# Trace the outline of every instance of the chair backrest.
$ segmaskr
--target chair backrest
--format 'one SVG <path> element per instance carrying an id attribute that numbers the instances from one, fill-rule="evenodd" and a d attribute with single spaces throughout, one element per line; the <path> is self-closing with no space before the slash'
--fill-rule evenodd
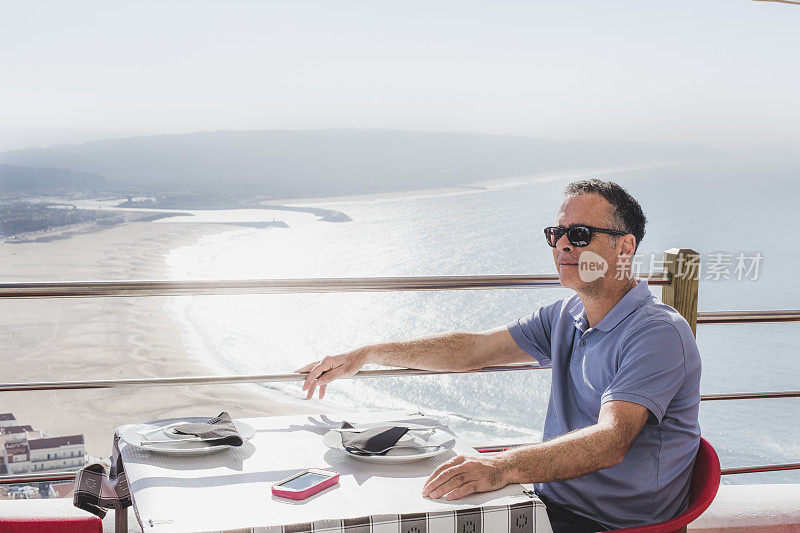
<path id="1" fill-rule="evenodd" d="M 693 473 L 690 491 L 690 500 L 688 508 L 681 516 L 689 514 L 693 515 L 686 525 L 701 515 L 710 505 L 716 496 L 721 481 L 721 468 L 718 456 L 714 449 L 705 439 L 701 438 Z"/>
<path id="2" fill-rule="evenodd" d="M 614 530 L 618 533 L 670 533 L 683 531 L 684 527 L 696 519 L 709 507 L 717 493 L 721 477 L 721 469 L 719 459 L 713 447 L 705 439 L 701 438 L 693 469 L 690 487 L 689 504 L 685 512 L 675 518 L 665 522 L 644 526 Z"/>
<path id="3" fill-rule="evenodd" d="M 0 500 L 0 533 L 102 533 L 103 526 L 100 518 L 86 511 L 74 507 L 72 497 L 62 498 L 7 500 Z"/>
<path id="4" fill-rule="evenodd" d="M 26 518 L 8 519 L 4 518 L 0 519 L 0 530 L 4 533 L 103 533 L 103 528 L 101 519 L 97 517 L 71 518 L 59 518 Z"/>

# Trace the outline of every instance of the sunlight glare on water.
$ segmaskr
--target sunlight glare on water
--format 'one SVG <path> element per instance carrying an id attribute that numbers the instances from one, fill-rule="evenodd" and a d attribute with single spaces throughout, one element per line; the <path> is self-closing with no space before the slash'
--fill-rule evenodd
<path id="1" fill-rule="evenodd" d="M 387 198 L 345 199 L 314 205 L 345 212 L 353 221 L 344 223 L 319 222 L 310 214 L 294 217 L 288 228 L 238 229 L 202 238 L 198 243 L 173 251 L 168 259 L 172 279 L 224 279 L 553 273 L 551 249 L 545 245 L 542 228 L 553 223 L 566 178 L 535 183 L 467 191 L 460 194 L 420 194 Z M 168 308 L 181 322 L 192 353 L 222 372 L 285 373 L 314 360 L 371 343 L 419 337 L 452 330 L 479 331 L 506 324 L 573 293 L 564 289 L 441 291 L 173 297 Z M 689 166 L 621 173 L 616 178 L 640 200 L 650 221 L 640 254 L 661 256 L 670 247 L 691 247 L 701 252 L 762 253 L 765 259 L 758 280 L 701 280 L 699 310 L 793 308 L 800 292 L 782 280 L 793 275 L 800 253 L 784 249 L 779 236 L 758 231 L 753 206 L 767 206 L 783 222 L 797 224 L 795 211 L 774 205 L 789 199 L 746 181 L 715 177 L 713 168 Z M 343 381 L 330 386 L 326 399 L 346 409 L 420 409 L 443 417 L 465 436 L 478 442 L 529 441 L 540 438 L 549 390 L 549 370 L 489 374 Z M 698 341 L 704 363 L 702 392 L 797 389 L 791 324 L 699 326 Z M 797 459 L 798 416 L 791 400 L 705 402 L 701 408 L 702 431 L 719 445 L 724 466 L 791 462 Z M 680 207 L 681 220 L 677 220 L 670 193 L 681 179 L 695 184 L 699 192 Z M 783 481 L 799 479 L 797 472 L 734 477 L 726 482 Z M 296 398 L 303 397 L 296 383 L 269 386 Z M 745 422 L 763 428 L 758 434 L 744 430 Z M 798 189 L 777 176 L 776 186 Z M 709 210 L 709 197 L 715 199 L 714 211 Z M 698 175 L 712 178 L 698 182 Z"/>

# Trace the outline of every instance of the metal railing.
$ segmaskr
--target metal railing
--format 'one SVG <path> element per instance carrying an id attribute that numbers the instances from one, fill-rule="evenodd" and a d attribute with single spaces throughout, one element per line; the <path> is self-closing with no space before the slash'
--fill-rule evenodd
<path id="1" fill-rule="evenodd" d="M 55 472 L 53 473 L 27 474 L 12 476 L 0 476 L 0 485 L 45 482 L 66 482 L 75 480 L 76 472 Z M 800 463 L 788 463 L 784 464 L 749 466 L 725 468 L 721 468 L 721 475 L 727 475 L 757 473 L 794 470 L 800 469 Z M 473 448 L 479 453 L 494 453 L 501 452 L 516 447 L 527 445 L 528 444 L 500 444 L 502 445 L 482 446 L 477 446 Z"/>
<path id="2" fill-rule="evenodd" d="M 697 324 L 722 324 L 745 323 L 786 322 L 793 322 L 800 321 L 800 310 L 772 310 L 770 311 L 727 311 L 699 312 L 697 318 Z"/>
<path id="3" fill-rule="evenodd" d="M 0 383 L 0 392 L 93 389 L 105 389 L 143 387 L 259 383 L 298 382 L 305 380 L 307 374 L 290 373 L 280 374 L 223 375 L 178 377 L 67 381 L 45 382 Z M 361 370 L 354 375 L 341 379 L 357 379 L 438 375 L 447 375 L 528 370 L 548 370 L 548 367 L 542 367 L 537 364 L 510 364 L 506 365 L 494 365 L 478 369 L 453 371 L 449 370 L 427 370 L 404 368 Z M 701 395 L 701 401 L 787 398 L 800 397 L 800 391 L 765 391 L 767 392 L 715 393 Z"/>
<path id="4" fill-rule="evenodd" d="M 164 386 L 189 385 L 201 385 L 243 383 L 257 383 L 303 381 L 307 374 L 290 373 L 283 374 L 175 377 L 73 381 L 12 383 L 0 384 L 0 392 L 44 390 L 83 389 Z M 378 378 L 423 375 L 435 375 L 510 371 L 544 369 L 537 364 L 511 364 L 509 365 L 495 365 L 480 369 L 457 371 L 411 369 L 407 368 L 363 370 L 350 377 L 343 379 Z"/>
<path id="5" fill-rule="evenodd" d="M 18 299 L 76 297 L 115 297 L 308 293 L 484 289 L 515 289 L 541 287 L 561 287 L 558 275 L 510 275 L 506 276 L 456 276 L 283 279 L 267 280 L 163 281 L 112 281 L 0 283 L 0 299 Z M 0 392 L 163 386 L 301 381 L 306 378 L 303 373 L 221 376 L 204 376 L 46 382 L 0 383 Z M 770 311 L 717 311 L 696 313 L 697 324 L 714 324 L 788 322 L 800 321 L 800 310 L 774 310 Z M 362 370 L 352 378 L 367 378 L 495 372 L 542 369 L 538 364 L 511 364 L 464 371 L 444 371 L 405 369 Z M 701 396 L 701 401 L 782 398 L 800 397 L 800 391 L 759 392 L 706 394 Z M 0 484 L 63 481 L 74 480 L 75 473 L 57 472 L 4 476 L 0 476 Z M 800 469 L 800 463 L 727 468 L 722 475 Z M 672 281 L 671 275 L 666 272 L 640 275 L 651 285 L 669 286 Z M 516 445 L 476 446 L 480 453 L 500 451 Z"/>
<path id="6" fill-rule="evenodd" d="M 487 275 L 483 276 L 437 276 L 350 278 L 320 278 L 249 280 L 171 281 L 159 280 L 129 281 L 87 281 L 0 283 L 0 298 L 119 297 L 197 295 L 266 294 L 340 292 L 403 291 L 485 289 L 515 289 L 539 287 L 561 287 L 558 275 Z M 651 285 L 666 285 L 671 280 L 667 272 L 642 275 Z"/>

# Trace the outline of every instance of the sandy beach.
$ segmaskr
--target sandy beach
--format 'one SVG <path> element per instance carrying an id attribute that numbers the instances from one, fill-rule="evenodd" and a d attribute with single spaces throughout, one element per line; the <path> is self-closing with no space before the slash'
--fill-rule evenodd
<path id="1" fill-rule="evenodd" d="M 3 347 L 2 382 L 14 382 L 208 375 L 214 373 L 191 358 L 184 345 L 179 325 L 165 309 L 168 297 L 139 297 L 131 298 L 83 298 L 0 300 L 0 338 Z M 156 387 L 121 389 L 1 393 L 0 412 L 12 412 L 19 422 L 54 435 L 84 434 L 88 454 L 104 458 L 110 454 L 113 430 L 118 425 L 174 416 L 214 416 L 225 409 L 235 418 L 320 412 L 325 406 L 315 401 L 304 402 L 298 386 L 297 400 L 242 385 L 211 385 L 194 387 Z M 5 282 L 72 280 L 137 280 L 166 278 L 165 256 L 174 248 L 194 243 L 200 237 L 231 230 L 229 226 L 206 224 L 134 222 L 49 242 L 0 244 L 0 274 Z"/>

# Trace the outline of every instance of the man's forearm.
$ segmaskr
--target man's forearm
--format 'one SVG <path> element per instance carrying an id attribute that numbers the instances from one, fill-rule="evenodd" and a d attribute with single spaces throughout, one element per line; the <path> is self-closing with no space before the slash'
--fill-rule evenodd
<path id="1" fill-rule="evenodd" d="M 308 392 L 306 397 L 310 399 L 318 386 L 321 399 L 328 384 L 337 379 L 353 376 L 366 364 L 371 363 L 428 370 L 451 371 L 461 371 L 482 368 L 491 364 L 507 364 L 521 361 L 529 357 L 516 343 L 505 326 L 477 333 L 455 332 L 417 340 L 370 345 L 341 354 L 328 356 L 297 369 L 298 373 L 308 372 L 302 388 Z"/>
<path id="2" fill-rule="evenodd" d="M 499 454 L 487 454 L 477 457 L 457 456 L 440 465 L 431 475 L 423 489 L 423 496 L 434 498 L 458 499 L 474 492 L 481 492 L 498 489 L 510 483 L 551 482 L 574 478 L 619 464 L 651 415 L 650 411 L 644 406 L 629 402 L 611 400 L 601 406 L 598 423 L 543 443 L 515 448 Z"/>
<path id="3" fill-rule="evenodd" d="M 476 368 L 476 356 L 477 334 L 456 332 L 428 338 L 408 341 L 384 343 L 364 347 L 366 355 L 366 362 L 392 366 L 431 370 L 467 370 Z"/>
<path id="4" fill-rule="evenodd" d="M 574 478 L 615 465 L 622 461 L 628 446 L 611 426 L 593 425 L 546 442 L 512 449 L 497 455 L 506 472 L 507 483 L 525 483 L 559 481 Z"/>

